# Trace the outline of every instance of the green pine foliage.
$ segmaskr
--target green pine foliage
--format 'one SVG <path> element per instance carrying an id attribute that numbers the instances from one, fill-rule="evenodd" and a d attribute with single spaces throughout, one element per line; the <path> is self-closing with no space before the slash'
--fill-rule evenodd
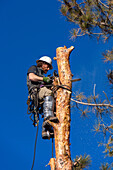
<path id="1" fill-rule="evenodd" d="M 113 47 L 111 51 L 109 50 L 105 50 L 107 51 L 103 53 L 103 54 L 105 61 L 105 62 L 109 62 L 107 61 L 112 62 L 113 62 Z"/>
<path id="2" fill-rule="evenodd" d="M 81 170 L 85 168 L 88 168 L 91 164 L 91 159 L 89 155 L 86 155 L 82 156 L 78 157 L 80 156 L 76 156 L 76 158 L 73 163 L 73 170 Z"/>
<path id="3" fill-rule="evenodd" d="M 113 164 L 109 165 L 110 164 L 106 163 L 101 165 L 100 170 L 112 170 L 113 166 Z"/>
<path id="4" fill-rule="evenodd" d="M 108 39 L 113 33 L 113 2 L 109 0 L 110 1 L 103 1 L 103 2 L 99 0 L 85 0 L 79 3 L 78 2 L 80 1 L 72 0 L 65 0 L 61 1 L 61 13 L 68 19 L 66 20 L 75 24 L 75 27 L 71 30 L 72 38 L 77 38 L 75 37 L 85 35 L 87 34 L 91 36 L 95 36 L 99 39 L 101 35 L 105 40 Z"/>
<path id="5" fill-rule="evenodd" d="M 69 22 L 74 23 L 74 26 L 71 31 L 70 29 L 71 39 L 74 39 L 81 36 L 87 35 L 95 37 L 98 39 L 99 39 L 102 37 L 104 41 L 108 40 L 113 34 L 113 0 L 84 0 L 80 1 L 72 0 L 59 0 L 61 3 L 61 11 L 62 15 L 64 15 Z M 105 61 L 113 61 L 113 48 L 111 51 L 109 50 L 104 53 L 103 54 Z"/>

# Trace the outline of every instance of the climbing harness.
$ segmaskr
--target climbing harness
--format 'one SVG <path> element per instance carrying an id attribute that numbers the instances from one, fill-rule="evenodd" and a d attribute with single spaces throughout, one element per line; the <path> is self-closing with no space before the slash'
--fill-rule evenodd
<path id="1" fill-rule="evenodd" d="M 39 101 L 38 94 L 40 88 L 39 85 L 36 89 L 36 87 L 34 87 L 29 90 L 29 94 L 27 102 L 28 107 L 27 109 L 27 113 L 32 121 L 34 126 L 37 126 L 37 124 L 39 120 L 39 114 L 41 114 L 43 118 L 43 101 L 41 102 Z M 55 77 L 58 77 L 58 75 L 56 71 L 57 70 L 54 70 L 53 75 L 54 76 L 50 77 L 52 75 L 49 75 L 49 76 L 51 80 L 51 84 L 47 85 L 43 85 L 46 87 L 51 88 L 53 85 L 53 81 Z M 53 95 L 56 91 L 55 92 L 53 87 Z"/>
<path id="2" fill-rule="evenodd" d="M 35 89 L 31 89 L 31 92 L 30 90 L 27 102 L 28 107 L 27 110 L 27 114 L 30 115 L 30 119 L 32 120 L 34 127 L 37 126 L 39 119 L 39 114 L 42 114 L 43 110 L 42 112 L 43 108 L 42 110 L 42 104 L 43 103 L 39 102 L 38 95 L 39 88 L 33 88 Z"/>

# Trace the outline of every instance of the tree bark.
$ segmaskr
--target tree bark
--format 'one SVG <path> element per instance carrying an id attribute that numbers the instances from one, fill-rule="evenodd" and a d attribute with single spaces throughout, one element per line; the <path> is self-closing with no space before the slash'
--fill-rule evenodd
<path id="1" fill-rule="evenodd" d="M 74 48 L 73 46 L 67 49 L 64 45 L 64 47 L 61 47 L 57 48 L 56 52 L 56 56 L 55 59 L 57 60 L 58 70 L 59 75 L 60 83 L 59 87 L 57 91 L 56 106 L 56 116 L 57 116 L 59 121 L 56 125 L 56 123 L 51 123 L 52 127 L 53 125 L 55 140 L 55 145 L 56 159 L 55 164 L 56 170 L 72 170 L 72 165 L 70 149 L 70 120 L 71 122 L 70 115 L 70 104 L 71 94 L 72 82 L 70 81 L 72 78 L 71 69 L 70 71 L 69 57 L 71 52 Z"/>

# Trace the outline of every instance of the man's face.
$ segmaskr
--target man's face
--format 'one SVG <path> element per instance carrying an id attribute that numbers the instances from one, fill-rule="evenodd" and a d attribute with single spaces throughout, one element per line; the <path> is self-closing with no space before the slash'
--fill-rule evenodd
<path id="1" fill-rule="evenodd" d="M 50 68 L 49 64 L 43 63 L 42 66 L 42 68 L 45 74 L 49 71 L 47 70 L 50 70 Z"/>

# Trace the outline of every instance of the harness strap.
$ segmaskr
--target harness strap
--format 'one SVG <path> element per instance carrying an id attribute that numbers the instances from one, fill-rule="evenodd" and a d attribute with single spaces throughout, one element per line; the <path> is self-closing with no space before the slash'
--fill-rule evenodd
<path id="1" fill-rule="evenodd" d="M 28 107 L 27 110 L 27 114 L 31 115 L 30 116 L 30 118 L 33 122 L 33 125 L 36 126 L 37 126 L 37 125 L 39 118 L 39 111 L 40 113 L 38 106 L 39 108 L 38 98 L 38 94 L 39 88 L 32 88 L 29 92 L 29 94 L 27 102 Z M 33 120 L 32 118 L 33 115 Z"/>

